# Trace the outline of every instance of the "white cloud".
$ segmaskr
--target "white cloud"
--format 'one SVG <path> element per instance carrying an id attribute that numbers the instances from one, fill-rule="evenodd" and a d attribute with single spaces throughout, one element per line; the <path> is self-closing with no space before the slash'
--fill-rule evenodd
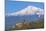
<path id="1" fill-rule="evenodd" d="M 34 2 L 44 2 L 44 0 L 10 0 L 13 1 L 23 1 Z"/>

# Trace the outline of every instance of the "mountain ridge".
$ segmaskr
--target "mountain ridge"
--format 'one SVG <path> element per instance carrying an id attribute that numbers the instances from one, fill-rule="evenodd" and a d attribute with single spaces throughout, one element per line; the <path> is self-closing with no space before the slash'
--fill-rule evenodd
<path id="1" fill-rule="evenodd" d="M 11 16 L 16 16 L 21 15 L 19 16 L 26 15 L 30 15 L 28 14 L 35 15 L 33 14 L 41 15 L 42 14 L 43 15 L 44 14 L 44 10 L 33 6 L 27 6 L 27 7 L 17 12 L 14 12 L 6 15 Z"/>

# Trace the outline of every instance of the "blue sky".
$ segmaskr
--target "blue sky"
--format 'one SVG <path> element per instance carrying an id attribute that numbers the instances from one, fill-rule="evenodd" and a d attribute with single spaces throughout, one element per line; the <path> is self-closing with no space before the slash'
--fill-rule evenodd
<path id="1" fill-rule="evenodd" d="M 29 5 L 38 7 L 43 9 L 44 8 L 44 4 L 39 2 L 29 2 L 17 1 L 6 1 L 6 6 L 5 4 L 6 7 L 5 8 L 6 12 L 5 10 L 6 13 L 10 13 L 18 11 L 20 11 L 20 10 L 25 8 Z"/>

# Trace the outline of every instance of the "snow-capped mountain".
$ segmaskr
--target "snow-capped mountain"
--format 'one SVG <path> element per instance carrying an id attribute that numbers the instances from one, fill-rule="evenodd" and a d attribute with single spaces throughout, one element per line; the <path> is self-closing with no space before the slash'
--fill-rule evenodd
<path id="1" fill-rule="evenodd" d="M 40 18 L 40 20 L 45 18 L 44 17 L 43 14 L 44 16 L 44 10 L 43 9 L 32 6 L 27 6 L 27 7 L 17 12 L 15 12 L 7 14 L 5 18 L 6 22 L 6 26 L 11 26 L 16 24 L 18 22 L 23 22 L 25 19 L 26 22 L 30 22 L 35 21 L 33 22 L 39 21 Z M 8 28 L 9 28 L 10 27 L 8 27 Z"/>
<path id="2" fill-rule="evenodd" d="M 27 6 L 27 7 L 19 11 L 8 14 L 6 15 L 11 16 L 16 16 L 20 15 L 18 16 L 29 15 L 34 15 L 35 14 L 39 15 L 39 16 L 44 14 L 44 10 L 37 7 L 31 6 Z"/>

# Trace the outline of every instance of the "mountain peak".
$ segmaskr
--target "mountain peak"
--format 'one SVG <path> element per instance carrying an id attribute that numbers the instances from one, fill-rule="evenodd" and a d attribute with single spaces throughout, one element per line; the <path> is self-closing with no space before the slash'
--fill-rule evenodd
<path id="1" fill-rule="evenodd" d="M 8 14 L 10 16 L 17 16 L 20 15 L 18 16 L 26 15 L 30 15 L 28 14 L 32 15 L 36 14 L 39 15 L 43 15 L 44 14 L 44 10 L 43 9 L 32 6 L 27 6 L 27 7 L 19 11 Z"/>

